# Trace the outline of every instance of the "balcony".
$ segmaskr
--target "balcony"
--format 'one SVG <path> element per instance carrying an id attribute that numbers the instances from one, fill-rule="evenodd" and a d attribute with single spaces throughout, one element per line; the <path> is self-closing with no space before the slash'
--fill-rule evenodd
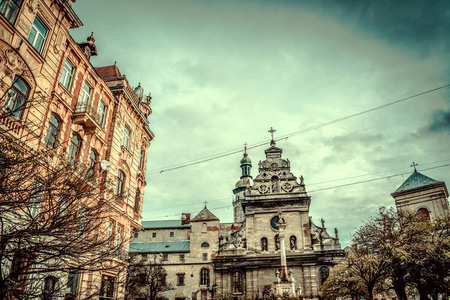
<path id="1" fill-rule="evenodd" d="M 101 127 L 98 123 L 98 115 L 93 109 L 91 105 L 88 104 L 86 105 L 77 106 L 72 116 L 73 122 L 74 124 L 78 124 L 82 125 L 87 132 L 90 133 L 94 132 L 101 128 Z"/>

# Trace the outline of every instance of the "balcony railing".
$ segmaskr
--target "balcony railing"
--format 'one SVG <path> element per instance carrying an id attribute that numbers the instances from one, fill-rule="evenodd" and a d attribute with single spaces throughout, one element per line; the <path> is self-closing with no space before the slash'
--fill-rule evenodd
<path id="1" fill-rule="evenodd" d="M 99 117 L 90 104 L 85 104 L 87 105 L 80 105 L 76 107 L 75 111 L 72 116 L 74 125 L 75 124 L 80 124 L 89 131 L 94 131 L 98 128 L 102 128 L 101 127 L 99 123 Z"/>

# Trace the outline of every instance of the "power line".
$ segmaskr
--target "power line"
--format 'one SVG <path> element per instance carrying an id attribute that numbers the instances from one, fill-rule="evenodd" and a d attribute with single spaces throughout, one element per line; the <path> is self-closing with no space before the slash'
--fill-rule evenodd
<path id="1" fill-rule="evenodd" d="M 410 173 L 401 172 L 403 173 L 398 173 L 396 174 L 379 177 L 361 181 L 358 181 L 350 183 L 321 188 L 319 189 L 307 191 L 307 193 L 313 193 L 321 191 L 335 189 L 360 184 L 376 181 L 384 179 L 388 179 L 394 177 L 401 176 Z M 450 166 L 450 164 L 443 164 L 445 165 L 440 165 L 432 167 L 420 169 L 420 171 L 424 171 L 429 170 Z M 211 211 L 226 208 L 230 208 L 233 206 L 229 205 L 224 205 L 226 206 L 222 206 L 208 209 Z M 155 217 L 149 218 L 151 219 L 155 219 L 172 216 L 179 216 L 179 213 L 175 214 L 173 214 Z M 195 212 L 189 212 L 192 214 L 200 212 L 198 211 L 193 211 Z M 367 176 L 365 175 L 360 175 L 363 176 Z M 447 161 L 449 160 L 445 160 L 443 161 Z M 426 163 L 429 164 L 431 163 Z"/>
<path id="2" fill-rule="evenodd" d="M 450 83 L 442 86 L 435 88 L 422 92 L 403 98 L 394 101 L 386 104 L 369 109 L 356 113 L 339 118 L 323 123 L 319 124 L 303 129 L 283 135 L 273 140 L 276 141 L 285 140 L 291 137 L 324 127 L 355 117 L 394 105 L 420 96 L 440 90 L 445 88 L 450 87 Z M 210 161 L 242 152 L 242 148 L 236 148 L 216 154 L 207 156 L 193 160 L 187 162 L 164 167 L 160 169 L 155 169 L 147 171 L 146 175 L 171 171 Z M 256 143 L 248 145 L 247 149 L 251 149 L 255 148 L 260 147 L 267 144 L 267 141 L 261 141 Z"/>

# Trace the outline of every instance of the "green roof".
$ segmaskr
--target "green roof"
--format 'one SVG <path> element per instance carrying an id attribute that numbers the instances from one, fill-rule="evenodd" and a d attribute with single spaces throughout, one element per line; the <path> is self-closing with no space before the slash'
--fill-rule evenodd
<path id="1" fill-rule="evenodd" d="M 426 176 L 416 171 L 397 189 L 394 193 L 406 191 L 418 188 L 427 186 L 432 184 L 439 183 L 441 182 Z"/>
<path id="2" fill-rule="evenodd" d="M 131 242 L 129 247 L 129 251 L 133 253 L 158 253 L 181 252 L 190 252 L 190 240 L 181 240 L 179 241 L 164 241 L 142 242 Z"/>

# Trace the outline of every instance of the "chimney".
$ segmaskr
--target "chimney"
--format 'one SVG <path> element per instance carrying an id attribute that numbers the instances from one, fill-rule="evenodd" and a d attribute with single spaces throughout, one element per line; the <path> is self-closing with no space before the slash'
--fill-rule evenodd
<path id="1" fill-rule="evenodd" d="M 181 225 L 191 224 L 190 223 L 190 218 L 191 214 L 189 213 L 182 213 L 181 220 Z"/>

